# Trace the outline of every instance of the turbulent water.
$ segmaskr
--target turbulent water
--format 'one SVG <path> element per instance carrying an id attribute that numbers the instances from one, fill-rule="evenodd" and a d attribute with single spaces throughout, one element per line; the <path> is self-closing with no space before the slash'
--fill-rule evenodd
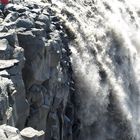
<path id="1" fill-rule="evenodd" d="M 77 115 L 80 123 L 79 130 L 79 140 L 140 140 L 140 90 L 139 86 L 140 82 L 140 58 L 139 54 L 140 48 L 140 43 L 139 39 L 140 33 L 140 9 L 138 6 L 138 1 L 130 0 L 60 0 L 52 0 L 54 10 L 56 10 L 59 16 L 65 21 L 71 35 L 74 39 L 69 46 L 72 52 L 71 58 L 73 71 L 74 71 L 73 77 L 75 81 L 77 109 Z"/>

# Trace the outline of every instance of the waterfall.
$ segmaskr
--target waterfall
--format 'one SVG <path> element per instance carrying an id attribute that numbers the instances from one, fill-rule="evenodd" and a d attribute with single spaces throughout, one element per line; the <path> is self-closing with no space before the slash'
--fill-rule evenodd
<path id="1" fill-rule="evenodd" d="M 18 0 L 5 6 L 5 10 L 1 12 L 0 17 L 0 101 L 0 140 L 13 139 L 19 139 L 54 140 L 140 140 L 140 46 L 140 4 L 139 0 L 33 0 L 29 1 L 27 0 L 20 2 Z"/>
<path id="2" fill-rule="evenodd" d="M 139 86 L 140 82 L 140 56 L 139 52 L 140 48 L 140 43 L 139 39 L 140 31 L 140 9 L 138 0 L 99 0 L 52 0 L 53 5 L 58 14 L 65 22 L 65 26 L 67 26 L 73 34 L 71 35 L 76 38 L 69 45 L 72 52 L 71 59 L 73 71 L 74 72 L 73 77 L 75 81 L 77 109 L 77 116 L 80 121 L 80 125 L 79 128 L 80 132 L 76 140 L 140 140 L 140 90 Z"/>

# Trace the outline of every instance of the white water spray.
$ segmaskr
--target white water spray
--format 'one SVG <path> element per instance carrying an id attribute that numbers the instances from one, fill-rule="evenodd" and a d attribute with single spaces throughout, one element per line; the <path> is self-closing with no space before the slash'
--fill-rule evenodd
<path id="1" fill-rule="evenodd" d="M 140 17 L 139 19 L 140 11 L 140 7 L 138 7 L 139 0 L 109 0 L 60 0 L 53 0 L 52 2 L 56 5 L 56 9 L 61 15 L 67 26 L 73 31 L 77 38 L 69 45 L 72 52 L 71 60 L 74 72 L 74 76 L 76 83 L 77 98 L 80 105 L 79 110 L 79 117 L 81 121 L 81 133 L 79 137 L 80 140 L 140 140 L 140 90 L 139 86 L 140 82 L 140 43 L 139 39 L 140 35 Z"/>

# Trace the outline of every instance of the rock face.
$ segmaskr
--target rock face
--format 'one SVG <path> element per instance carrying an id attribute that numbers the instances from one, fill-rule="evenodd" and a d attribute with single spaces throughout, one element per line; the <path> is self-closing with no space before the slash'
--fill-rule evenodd
<path id="1" fill-rule="evenodd" d="M 4 13 L 0 12 L 0 140 L 140 140 L 140 83 L 140 44 L 139 40 L 140 24 L 140 7 L 135 11 L 133 6 L 130 0 L 67 0 L 41 0 L 48 3 L 21 2 L 13 4 L 8 4 L 5 8 Z"/>
<path id="2" fill-rule="evenodd" d="M 72 92 L 71 88 L 73 83 L 72 78 L 72 72 L 70 58 L 71 53 L 68 47 L 70 39 L 65 28 L 64 23 L 49 6 L 39 6 L 35 4 L 30 5 L 24 2 L 24 6 L 11 4 L 7 5 L 5 14 L 6 16 L 1 24 L 0 41 L 0 126 L 0 136 L 1 140 L 9 140 L 7 139 L 18 140 L 72 140 L 72 127 L 74 116 L 74 108 L 70 98 Z M 21 131 L 21 136 L 19 131 L 19 130 Z"/>

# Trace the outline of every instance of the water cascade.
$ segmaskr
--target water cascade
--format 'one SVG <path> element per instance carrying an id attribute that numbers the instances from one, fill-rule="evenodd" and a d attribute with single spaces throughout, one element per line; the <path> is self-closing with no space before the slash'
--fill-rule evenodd
<path id="1" fill-rule="evenodd" d="M 140 52 L 140 2 L 136 0 L 51 0 L 39 2 L 34 1 L 33 3 L 26 0 L 25 2 L 10 4 L 6 7 L 6 12 L 3 17 L 0 17 L 0 99 L 0 136 L 5 140 L 18 136 L 18 140 L 26 140 L 30 137 L 31 140 L 37 139 L 38 140 L 140 140 Z M 17 128 L 22 132 L 17 134 Z M 29 136 L 28 132 L 32 132 Z"/>

